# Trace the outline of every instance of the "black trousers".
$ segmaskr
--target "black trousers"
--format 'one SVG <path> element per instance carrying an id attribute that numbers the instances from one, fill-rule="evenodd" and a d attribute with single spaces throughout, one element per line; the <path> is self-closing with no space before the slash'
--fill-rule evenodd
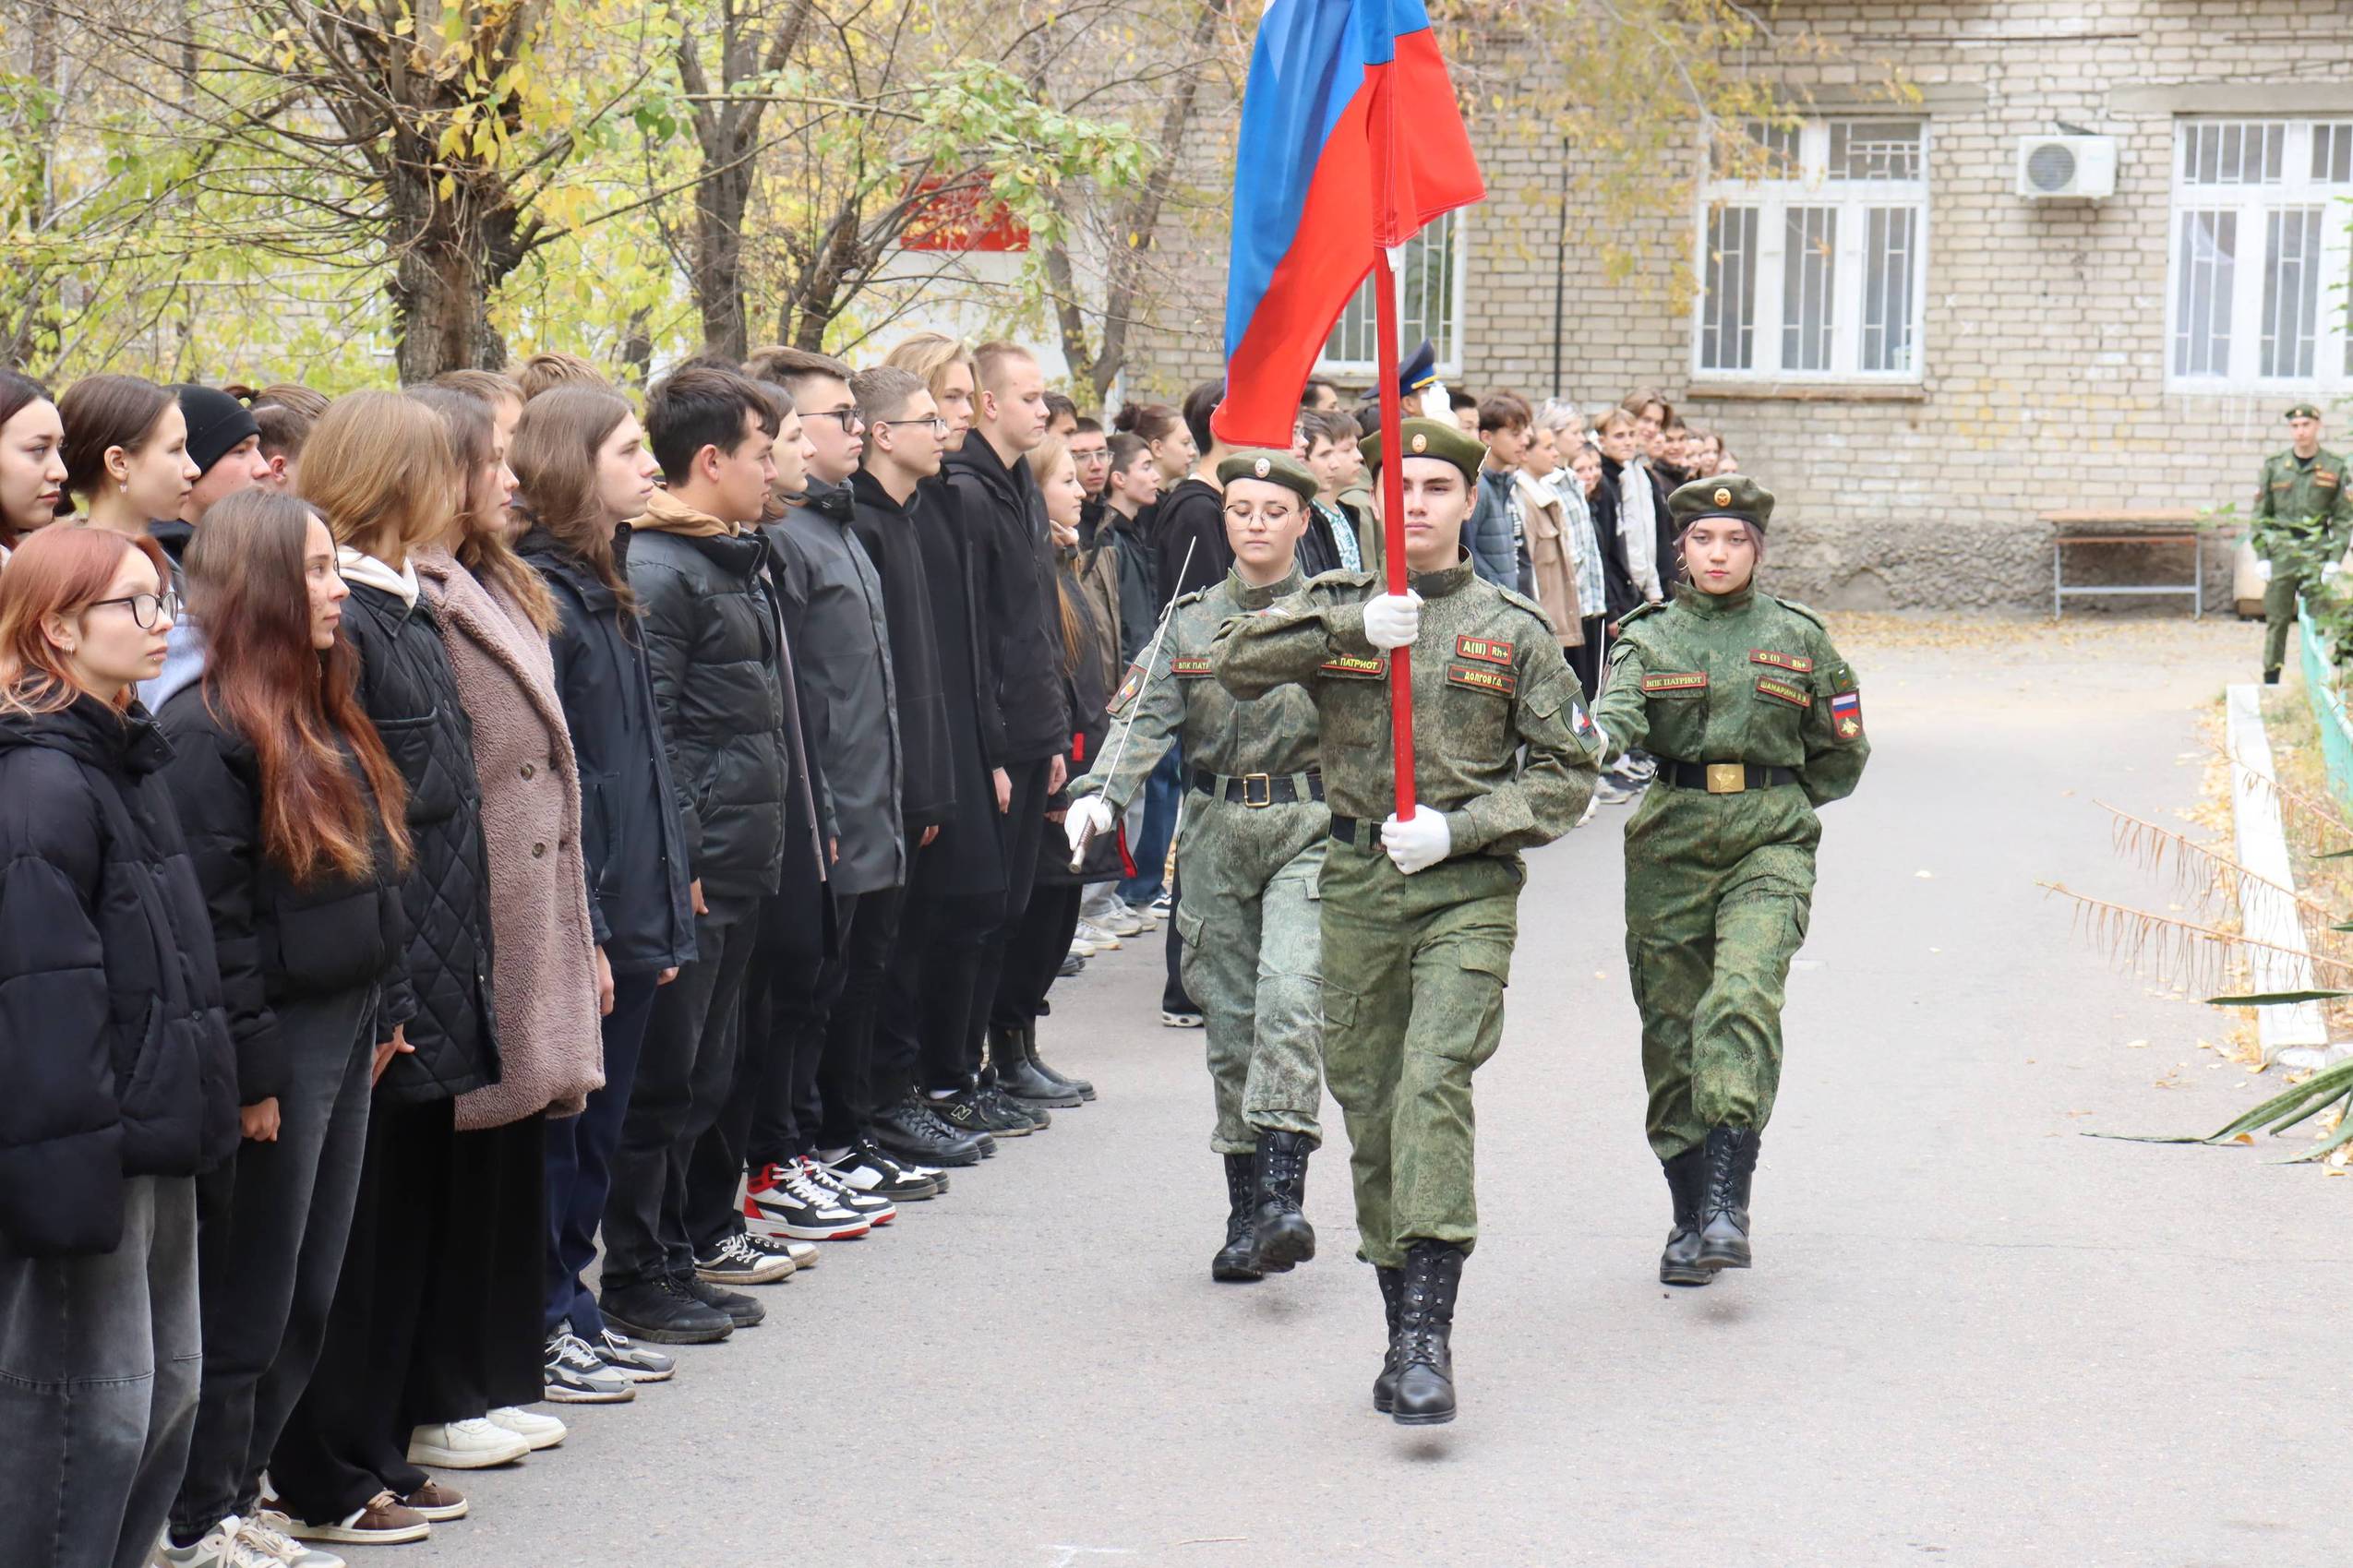
<path id="1" fill-rule="evenodd" d="M 618 975 L 615 1009 L 600 1022 L 606 1083 L 590 1095 L 583 1113 L 546 1123 L 546 1172 L 549 1233 L 546 1245 L 545 1330 L 551 1335 L 565 1322 L 592 1343 L 605 1327 L 599 1307 L 584 1277 L 596 1254 L 596 1237 L 611 1190 L 611 1164 L 632 1095 L 637 1069 L 658 987 L 656 972 Z"/>
<path id="2" fill-rule="evenodd" d="M 1035 888 L 1021 928 L 1010 945 L 992 1009 L 991 1023 L 998 1027 L 1021 1027 L 1048 1012 L 1047 997 L 1070 950 L 1085 892 L 1083 885 L 1041 884 Z"/>
<path id="3" fill-rule="evenodd" d="M 872 1076 L 875 1104 L 891 1104 L 913 1089 L 955 1089 L 978 1071 L 979 1060 L 969 1054 L 975 987 L 981 950 L 1002 908 L 1002 893 L 954 894 L 942 891 L 950 861 L 937 842 L 918 853 L 901 913 L 899 933 L 883 979 L 883 1001 L 878 1011 Z"/>
<path id="4" fill-rule="evenodd" d="M 275 1141 L 243 1141 L 230 1162 L 197 1181 L 198 1283 L 204 1359 L 190 1454 L 170 1519 L 176 1540 L 186 1546 L 229 1514 L 247 1515 L 256 1507 L 261 1473 L 319 1357 L 342 1271 L 366 1152 L 378 992 L 369 988 L 292 1002 L 275 1010 L 292 1071 L 279 1102 L 281 1127 Z"/>
<path id="5" fill-rule="evenodd" d="M 546 1245 L 546 1117 L 535 1113 L 503 1126 L 456 1132 L 450 1145 L 453 1203 L 434 1239 L 443 1264 L 427 1287 L 417 1353 L 412 1364 L 405 1402 L 411 1426 L 478 1418 L 491 1409 L 535 1403 L 543 1397 L 543 1335 Z"/>
<path id="6" fill-rule="evenodd" d="M 1007 957 L 1026 916 L 1038 870 L 1040 838 L 1045 825 L 1049 761 L 1041 760 L 1006 768 L 1011 784 L 1009 810 L 999 819 L 1007 885 L 994 925 L 982 944 L 976 967 L 975 999 L 966 1031 L 967 1058 L 977 1064 L 980 1059 L 986 1025 L 991 1021 Z"/>
<path id="7" fill-rule="evenodd" d="M 1183 943 L 1175 916 L 1182 895 L 1182 867 L 1171 883 L 1170 917 L 1167 922 L 1165 945 L 1166 975 L 1163 992 L 1163 1011 L 1172 1012 L 1198 1012 L 1199 1009 L 1187 994 L 1182 978 Z"/>
<path id="8" fill-rule="evenodd" d="M 447 1099 L 421 1105 L 373 1104 L 343 1264 L 318 1363 L 270 1458 L 270 1478 L 290 1514 L 303 1521 L 340 1520 L 385 1490 L 404 1496 L 427 1478 L 405 1458 L 410 1429 L 405 1395 L 426 1315 L 426 1306 L 444 1264 L 440 1234 L 452 1208 L 453 1103 Z"/>
<path id="9" fill-rule="evenodd" d="M 612 1163 L 612 1188 L 605 1215 L 602 1287 L 606 1291 L 691 1269 L 688 1167 L 700 1140 L 720 1118 L 734 1082 L 740 1029 L 740 999 L 758 931 L 761 901 L 750 898 L 708 899 L 709 913 L 696 918 L 697 959 L 656 994 L 635 1084 Z"/>
<path id="10" fill-rule="evenodd" d="M 1577 676 L 1589 706 L 1597 696 L 1601 681 L 1603 656 L 1603 628 L 1606 623 L 1606 616 L 1596 616 L 1582 618 L 1581 626 L 1585 640 L 1579 647 L 1565 648 L 1563 652 L 1572 672 Z"/>
<path id="11" fill-rule="evenodd" d="M 813 1149 L 842 1149 L 861 1135 L 877 1107 L 870 1079 L 876 1023 L 888 965 L 899 931 L 906 889 L 895 887 L 857 895 L 843 925 L 839 952 L 820 985 L 831 1002 L 817 1065 L 808 1081 L 808 1094 L 795 1102 L 795 1121 Z"/>

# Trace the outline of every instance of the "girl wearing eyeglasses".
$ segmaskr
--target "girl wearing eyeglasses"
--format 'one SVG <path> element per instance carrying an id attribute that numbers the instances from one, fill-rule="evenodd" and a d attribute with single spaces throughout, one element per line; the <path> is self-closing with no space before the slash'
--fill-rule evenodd
<path id="1" fill-rule="evenodd" d="M 166 557 L 153 541 L 89 529 L 46 529 L 25 543 L 0 578 L 0 1077 L 9 1098 L 0 1148 L 0 1562 L 145 1562 L 179 1483 L 198 1394 L 195 1177 L 226 1158 L 236 1140 L 234 1068 L 210 921 L 162 768 L 171 748 L 134 692 L 161 668 L 172 621 Z"/>

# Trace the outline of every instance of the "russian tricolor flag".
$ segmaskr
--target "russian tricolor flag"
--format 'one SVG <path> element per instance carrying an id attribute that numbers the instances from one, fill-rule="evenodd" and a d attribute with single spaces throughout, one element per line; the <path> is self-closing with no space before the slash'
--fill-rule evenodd
<path id="1" fill-rule="evenodd" d="M 1217 434 L 1231 446 L 1290 447 L 1303 385 L 1336 321 L 1374 265 L 1375 247 L 1396 247 L 1437 216 L 1483 198 L 1483 183 L 1422 0 L 1273 0 L 1259 27 L 1243 102 L 1236 162 L 1226 336 L 1227 395 L 1213 419 Z"/>

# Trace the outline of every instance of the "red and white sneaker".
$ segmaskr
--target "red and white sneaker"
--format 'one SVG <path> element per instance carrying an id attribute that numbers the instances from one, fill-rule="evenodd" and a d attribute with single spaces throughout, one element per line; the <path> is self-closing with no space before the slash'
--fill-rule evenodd
<path id="1" fill-rule="evenodd" d="M 872 1222 L 835 1201 L 834 1193 L 812 1179 L 800 1162 L 765 1165 L 749 1182 L 745 1201 L 746 1220 L 759 1219 L 770 1232 L 806 1241 L 846 1239 L 868 1235 Z"/>

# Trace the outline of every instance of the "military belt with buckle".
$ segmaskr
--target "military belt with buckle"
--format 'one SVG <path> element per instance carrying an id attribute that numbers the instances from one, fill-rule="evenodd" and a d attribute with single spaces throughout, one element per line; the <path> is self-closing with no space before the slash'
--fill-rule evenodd
<path id="1" fill-rule="evenodd" d="M 1700 790 L 1711 795 L 1730 795 L 1796 783 L 1796 775 L 1793 769 L 1733 761 L 1699 764 L 1662 759 L 1658 760 L 1656 780 L 1679 788 Z"/>
<path id="2" fill-rule="evenodd" d="M 1219 775 L 1205 770 L 1195 770 L 1192 775 L 1193 787 L 1206 795 L 1256 809 L 1306 800 L 1320 801 L 1326 797 L 1320 772 L 1311 772 L 1299 774 L 1273 775 L 1262 772 L 1233 776 Z"/>

